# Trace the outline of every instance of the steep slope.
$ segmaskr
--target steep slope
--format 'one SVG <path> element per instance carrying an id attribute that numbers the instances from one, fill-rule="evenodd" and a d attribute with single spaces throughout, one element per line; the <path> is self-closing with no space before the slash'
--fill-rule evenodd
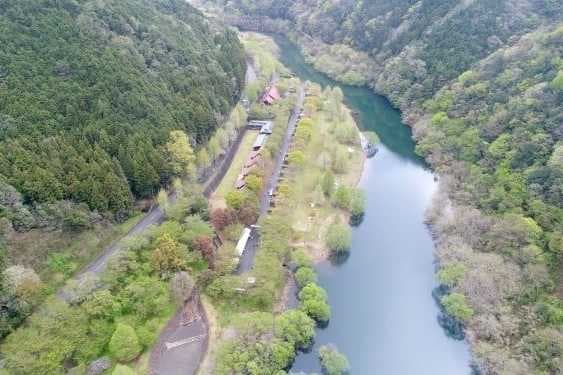
<path id="1" fill-rule="evenodd" d="M 437 253 L 441 268 L 439 279 L 448 285 L 448 292 L 462 294 L 473 312 L 465 321 L 470 341 L 485 373 L 498 374 L 559 373 L 563 348 L 561 328 L 563 317 L 560 271 L 563 246 L 563 142 L 563 26 L 553 31 L 533 33 L 525 36 L 511 48 L 499 50 L 476 65 L 440 91 L 434 99 L 423 106 L 432 116 L 414 125 L 419 150 L 443 176 L 441 183 L 442 194 L 436 198 L 436 210 L 432 218 L 438 237 Z"/>
<path id="2" fill-rule="evenodd" d="M 131 206 L 132 197 L 148 197 L 174 174 L 162 151 L 171 130 L 183 130 L 192 138 L 194 145 L 203 144 L 214 131 L 220 118 L 226 114 L 239 97 L 245 70 L 242 48 L 234 34 L 209 23 L 197 10 L 179 0 L 73 1 L 30 0 L 10 1 L 0 3 L 0 148 L 0 181 L 2 192 L 11 197 L 0 201 L 0 212 L 12 219 L 16 227 L 26 228 L 36 225 L 19 203 L 30 204 L 68 200 L 86 203 L 90 209 L 123 217 Z"/>
<path id="3" fill-rule="evenodd" d="M 370 85 L 402 109 L 405 119 L 413 128 L 419 151 L 441 175 L 441 190 L 430 218 L 436 232 L 442 299 L 445 309 L 465 327 L 479 369 L 485 374 L 559 374 L 563 349 L 562 261 L 563 245 L 563 165 L 561 161 L 563 138 L 563 10 L 561 1 L 501 1 L 481 0 L 453 1 L 282 1 L 205 1 L 206 8 L 216 12 L 226 10 L 228 22 L 254 30 L 288 33 L 318 69 L 345 82 Z"/>
<path id="4" fill-rule="evenodd" d="M 518 36 L 561 18 L 561 3 L 553 0 L 504 1 L 486 0 L 435 0 L 427 1 L 405 0 L 394 1 L 386 0 L 369 1 L 333 0 L 280 1 L 262 0 L 250 2 L 242 0 L 219 1 L 211 1 L 226 8 L 229 21 L 245 28 L 268 30 L 296 30 L 330 45 L 343 45 L 365 53 L 369 57 L 371 66 L 365 69 L 359 68 L 364 82 L 372 84 L 398 105 L 418 103 L 432 95 L 447 82 L 462 73 L 474 63 L 501 47 L 514 42 Z M 354 66 L 347 66 L 346 70 L 354 70 Z"/>

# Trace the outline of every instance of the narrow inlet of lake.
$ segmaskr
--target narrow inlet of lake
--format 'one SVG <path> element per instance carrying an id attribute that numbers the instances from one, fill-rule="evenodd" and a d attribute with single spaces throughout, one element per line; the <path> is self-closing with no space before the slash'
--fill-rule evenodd
<path id="1" fill-rule="evenodd" d="M 437 322 L 439 309 L 431 294 L 436 282 L 434 276 L 433 242 L 424 220 L 424 212 L 429 205 L 436 186 L 433 175 L 422 159 L 415 154 L 410 129 L 401 122 L 400 113 L 384 98 L 367 89 L 338 84 L 308 65 L 296 47 L 285 38 L 275 37 L 281 51 L 281 61 L 301 79 L 342 88 L 348 106 L 357 113 L 362 129 L 375 131 L 382 141 L 377 155 L 367 161 L 360 186 L 366 193 L 366 213 L 362 224 L 354 230 L 350 257 L 342 264 L 336 266 L 327 261 L 317 266 L 319 282 L 327 291 L 333 315 L 327 328 L 318 329 L 315 345 L 309 353 L 299 353 L 291 372 L 320 372 L 317 350 L 321 345 L 332 343 L 349 358 L 352 374 L 413 375 L 448 375 L 469 374 L 470 354 L 466 342 L 449 338 Z"/>

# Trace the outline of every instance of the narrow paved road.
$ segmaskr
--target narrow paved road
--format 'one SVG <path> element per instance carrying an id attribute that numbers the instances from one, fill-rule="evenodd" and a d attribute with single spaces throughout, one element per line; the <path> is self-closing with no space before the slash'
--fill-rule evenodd
<path id="1" fill-rule="evenodd" d="M 131 238 L 147 230 L 150 226 L 162 223 L 164 219 L 164 214 L 161 208 L 157 206 L 154 206 L 127 234 L 118 241 L 110 246 L 97 258 L 82 270 L 77 276 L 78 277 L 90 272 L 98 274 L 104 271 L 111 256 L 121 249 L 120 242 L 126 239 Z"/>
<path id="2" fill-rule="evenodd" d="M 296 127 L 299 119 L 299 115 L 303 106 L 305 94 L 304 86 L 302 84 L 299 88 L 296 102 L 288 121 L 288 125 L 284 139 L 275 161 L 274 169 L 260 198 L 260 218 L 267 213 L 270 206 L 271 198 L 268 192 L 275 191 L 278 185 L 285 158 L 289 150 Z M 237 270 L 237 274 L 242 274 L 251 270 L 254 264 L 255 256 L 258 250 L 260 241 L 258 231 L 253 229 L 251 235 L 244 252 L 240 259 L 239 266 Z"/>
<path id="3" fill-rule="evenodd" d="M 104 250 L 99 256 L 80 271 L 74 276 L 74 280 L 81 281 L 88 275 L 99 275 L 106 269 L 109 259 L 115 254 L 121 250 L 123 241 L 131 238 L 147 230 L 150 226 L 159 224 L 164 221 L 164 214 L 160 207 L 154 205 L 149 212 L 127 232 L 127 234 L 104 249 Z M 57 293 L 58 297 L 68 301 L 70 297 L 67 292 L 67 291 L 64 285 Z M 170 200 L 175 201 L 175 194 L 170 194 Z"/>

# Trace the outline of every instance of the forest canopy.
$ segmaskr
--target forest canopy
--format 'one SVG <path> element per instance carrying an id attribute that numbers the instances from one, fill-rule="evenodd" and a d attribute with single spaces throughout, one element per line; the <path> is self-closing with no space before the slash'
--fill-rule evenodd
<path id="1" fill-rule="evenodd" d="M 199 12 L 182 0 L 100 0 L 8 0 L 0 2 L 0 173 L 0 217 L 7 216 L 17 230 L 35 226 L 33 217 L 38 204 L 52 204 L 61 200 L 86 203 L 87 209 L 111 213 L 119 220 L 127 215 L 134 199 L 152 195 L 178 173 L 167 156 L 166 147 L 171 131 L 184 131 L 195 149 L 205 143 L 239 98 L 244 81 L 245 67 L 244 52 L 235 33 L 212 24 Z"/>

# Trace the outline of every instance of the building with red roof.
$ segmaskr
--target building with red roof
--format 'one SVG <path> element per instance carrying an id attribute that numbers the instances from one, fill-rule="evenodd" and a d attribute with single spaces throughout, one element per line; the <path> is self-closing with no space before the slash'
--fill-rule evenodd
<path id="1" fill-rule="evenodd" d="M 270 105 L 281 98 L 281 96 L 275 85 L 272 85 L 267 89 L 262 98 L 262 102 L 265 104 Z"/>

